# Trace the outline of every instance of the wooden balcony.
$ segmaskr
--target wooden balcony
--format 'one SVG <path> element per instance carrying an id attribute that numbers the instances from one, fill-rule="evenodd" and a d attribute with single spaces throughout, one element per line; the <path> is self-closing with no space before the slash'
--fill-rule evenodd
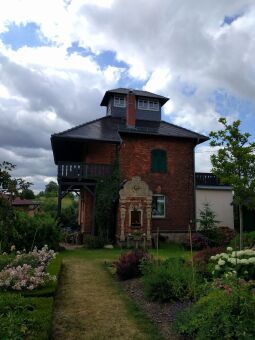
<path id="1" fill-rule="evenodd" d="M 110 175 L 112 171 L 112 166 L 108 164 L 89 164 L 85 163 L 67 162 L 62 162 L 58 163 L 58 180 L 66 180 L 77 181 L 75 180 L 81 181 L 87 179 L 92 179 L 96 178 L 103 177 Z"/>
<path id="2" fill-rule="evenodd" d="M 211 173 L 197 173 L 195 174 L 196 184 L 198 186 L 221 186 L 219 179 L 213 174 Z"/>

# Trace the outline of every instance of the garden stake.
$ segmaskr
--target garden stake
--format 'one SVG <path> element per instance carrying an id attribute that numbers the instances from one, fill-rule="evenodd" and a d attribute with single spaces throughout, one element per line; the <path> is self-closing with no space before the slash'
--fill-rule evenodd
<path id="1" fill-rule="evenodd" d="M 156 243 L 157 257 L 157 262 L 159 265 L 159 227 L 157 227 L 157 232 Z"/>
<path id="2" fill-rule="evenodd" d="M 190 224 L 189 222 L 188 227 L 189 232 L 190 248 L 191 259 L 192 269 L 192 273 L 193 287 L 194 301 L 195 299 L 196 294 L 195 289 L 195 279 L 194 268 L 193 253 L 192 240 L 192 236 Z"/>

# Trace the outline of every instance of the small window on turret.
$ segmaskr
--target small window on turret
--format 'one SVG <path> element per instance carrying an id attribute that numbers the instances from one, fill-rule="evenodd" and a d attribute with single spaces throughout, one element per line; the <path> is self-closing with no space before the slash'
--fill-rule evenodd
<path id="1" fill-rule="evenodd" d="M 159 101 L 157 100 L 141 98 L 139 98 L 138 101 L 138 109 L 147 110 L 158 111 L 159 109 Z"/>
<path id="2" fill-rule="evenodd" d="M 117 107 L 126 107 L 126 98 L 123 96 L 114 96 L 114 106 Z"/>

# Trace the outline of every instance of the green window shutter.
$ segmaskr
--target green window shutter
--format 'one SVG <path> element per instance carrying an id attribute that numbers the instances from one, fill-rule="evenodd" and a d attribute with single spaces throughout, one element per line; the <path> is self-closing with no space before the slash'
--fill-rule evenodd
<path id="1" fill-rule="evenodd" d="M 167 172 L 167 161 L 166 152 L 167 151 L 158 149 L 159 150 L 152 150 L 151 155 L 151 168 L 152 172 L 158 172 L 163 173 Z"/>

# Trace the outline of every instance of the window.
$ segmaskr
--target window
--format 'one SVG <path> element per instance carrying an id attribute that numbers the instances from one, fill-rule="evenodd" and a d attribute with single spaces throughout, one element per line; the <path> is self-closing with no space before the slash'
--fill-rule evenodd
<path id="1" fill-rule="evenodd" d="M 151 171 L 153 172 L 166 173 L 167 171 L 167 155 L 165 150 L 160 149 L 156 149 L 151 151 Z"/>
<path id="2" fill-rule="evenodd" d="M 164 218 L 165 216 L 165 196 L 161 195 L 153 195 L 152 200 L 152 217 L 155 218 Z"/>
<path id="3" fill-rule="evenodd" d="M 138 109 L 146 110 L 150 110 L 157 111 L 159 110 L 159 104 L 158 100 L 148 99 L 143 98 L 139 98 L 138 101 Z"/>
<path id="4" fill-rule="evenodd" d="M 126 107 L 126 98 L 123 96 L 114 96 L 114 106 L 117 107 Z"/>

